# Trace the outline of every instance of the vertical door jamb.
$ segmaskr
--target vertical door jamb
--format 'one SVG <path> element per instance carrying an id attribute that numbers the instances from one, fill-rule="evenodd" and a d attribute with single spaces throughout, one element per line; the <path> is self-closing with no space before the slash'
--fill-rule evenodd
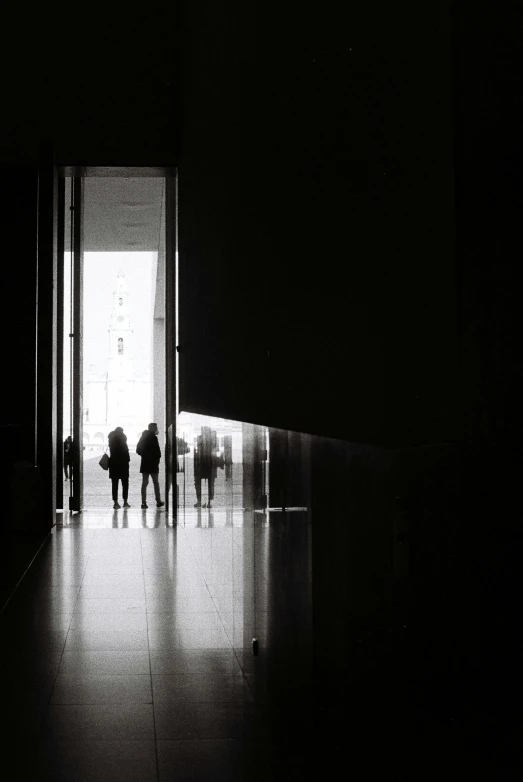
<path id="1" fill-rule="evenodd" d="M 74 176 L 72 180 L 73 196 L 73 292 L 73 382 L 72 386 L 73 422 L 73 492 L 70 498 L 70 511 L 81 512 L 83 505 L 83 332 L 83 235 L 84 181 L 82 176 Z"/>
<path id="2" fill-rule="evenodd" d="M 57 321 L 56 325 L 57 339 L 56 353 L 57 357 L 56 381 L 57 408 L 56 435 L 56 507 L 64 509 L 64 493 L 63 489 L 64 463 L 63 442 L 64 438 L 63 427 L 63 408 L 64 402 L 63 385 L 64 363 L 64 262 L 65 194 L 65 180 L 63 176 L 59 176 L 58 181 L 57 243 Z"/>
<path id="3" fill-rule="evenodd" d="M 36 306 L 37 328 L 35 431 L 35 464 L 38 470 L 42 488 L 42 513 L 41 522 L 45 529 L 54 526 L 56 515 L 56 435 L 57 397 L 56 393 L 57 369 L 57 250 L 58 178 L 52 142 L 41 141 L 38 180 L 38 202 L 37 223 L 38 229 L 37 252 L 37 289 Z"/>
<path id="4" fill-rule="evenodd" d="M 177 386 L 177 346 L 176 342 L 177 318 L 176 284 L 177 280 L 177 175 L 166 177 L 166 192 L 165 213 L 166 217 L 165 290 L 165 348 L 166 352 L 165 371 L 166 427 L 167 431 L 165 464 L 166 472 L 166 487 L 171 486 L 171 491 L 166 493 L 166 509 L 175 524 L 177 517 L 177 459 L 178 455 L 177 434 L 178 401 Z"/>

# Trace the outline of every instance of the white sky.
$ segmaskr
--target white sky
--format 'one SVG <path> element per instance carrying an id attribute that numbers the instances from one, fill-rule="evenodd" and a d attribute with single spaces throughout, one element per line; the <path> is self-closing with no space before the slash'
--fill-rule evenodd
<path id="1" fill-rule="evenodd" d="M 123 269 L 129 292 L 129 310 L 131 318 L 134 369 L 137 374 L 142 374 L 148 365 L 151 369 L 151 346 L 153 319 L 152 312 L 152 271 L 154 254 L 150 252 L 121 252 L 93 253 L 85 252 L 84 260 L 84 373 L 88 373 L 90 364 L 95 364 L 98 372 L 106 372 L 109 339 L 108 331 L 113 302 L 112 298 L 119 269 Z"/>
<path id="2" fill-rule="evenodd" d="M 133 333 L 133 361 L 134 369 L 137 374 L 143 373 L 148 365 L 151 370 L 152 311 L 153 286 L 152 281 L 154 253 L 148 252 L 111 252 L 101 253 L 85 252 L 84 257 L 84 322 L 83 326 L 84 378 L 86 380 L 90 365 L 95 364 L 97 372 L 106 372 L 107 366 L 108 346 L 109 342 L 108 331 L 112 306 L 112 298 L 118 271 L 122 267 L 129 290 L 129 308 Z M 69 298 L 70 294 L 69 265 L 66 260 L 65 289 L 65 328 L 66 346 L 69 330 Z M 66 366 L 68 363 L 68 349 L 64 356 Z"/>

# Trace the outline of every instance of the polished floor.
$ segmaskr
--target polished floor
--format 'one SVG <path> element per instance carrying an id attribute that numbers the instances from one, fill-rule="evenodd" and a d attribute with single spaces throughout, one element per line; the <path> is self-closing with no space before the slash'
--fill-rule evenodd
<path id="1" fill-rule="evenodd" d="M 310 531 L 306 513 L 285 514 L 187 512 L 173 527 L 164 511 L 90 512 L 61 516 L 1 616 L 5 759 L 11 757 L 9 780 L 120 780 L 146 782 L 154 780 L 244 780 L 301 778 L 308 763 L 307 708 L 310 698 L 307 663 L 311 631 L 310 583 L 300 574 L 297 606 L 293 600 L 292 568 L 287 567 L 291 548 L 308 563 Z M 299 666 L 292 650 L 300 648 Z"/>

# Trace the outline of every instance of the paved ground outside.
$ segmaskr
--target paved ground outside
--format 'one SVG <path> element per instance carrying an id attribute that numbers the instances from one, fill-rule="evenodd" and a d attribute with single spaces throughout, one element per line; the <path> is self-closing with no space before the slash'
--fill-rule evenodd
<path id="1" fill-rule="evenodd" d="M 85 451 L 84 456 L 84 508 L 112 508 L 113 503 L 112 496 L 112 485 L 109 477 L 109 473 L 101 468 L 99 463 L 103 450 L 98 451 Z M 140 457 L 132 452 L 129 472 L 129 502 L 132 507 L 139 508 L 141 503 L 141 490 Z M 148 504 L 153 507 L 155 506 L 152 482 L 150 481 L 148 492 Z M 165 500 L 164 482 L 160 472 L 160 482 L 162 499 Z M 121 483 L 119 489 L 119 501 L 122 505 Z M 160 462 L 160 469 L 162 472 L 163 462 Z M 64 483 L 64 491 L 68 485 Z"/>

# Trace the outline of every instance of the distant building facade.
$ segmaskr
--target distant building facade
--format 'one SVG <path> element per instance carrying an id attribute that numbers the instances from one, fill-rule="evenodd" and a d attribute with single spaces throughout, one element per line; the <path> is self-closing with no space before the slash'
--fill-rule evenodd
<path id="1" fill-rule="evenodd" d="M 124 273 L 121 269 L 117 275 L 108 332 L 109 340 L 106 372 L 97 373 L 94 365 L 90 366 L 85 385 L 83 428 L 85 446 L 103 446 L 107 444 L 107 434 L 117 426 L 122 426 L 127 435 L 129 446 L 135 446 L 142 431 L 146 427 L 152 415 L 151 392 L 151 380 L 149 368 L 141 376 L 135 373 L 133 365 L 133 333 L 129 309 L 129 293 Z"/>

